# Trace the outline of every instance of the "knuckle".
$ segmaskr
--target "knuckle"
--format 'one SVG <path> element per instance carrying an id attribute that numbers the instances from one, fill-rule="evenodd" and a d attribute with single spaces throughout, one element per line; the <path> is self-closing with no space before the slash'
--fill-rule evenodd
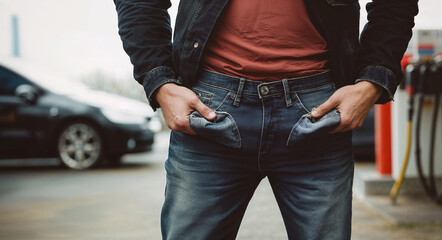
<path id="1" fill-rule="evenodd" d="M 211 111 L 211 110 L 208 106 L 204 105 L 203 111 L 206 113 L 210 113 Z"/>
<path id="2" fill-rule="evenodd" d="M 173 130 L 173 126 L 174 127 L 173 121 L 172 121 L 168 119 L 166 119 L 166 124 L 168 128 Z"/>
<path id="3" fill-rule="evenodd" d="M 335 94 L 337 93 L 333 94 L 332 94 L 329 99 L 329 101 L 335 104 L 339 101 L 340 97 L 340 94 Z"/>
<path id="4" fill-rule="evenodd" d="M 342 117 L 341 123 L 346 126 L 350 126 L 352 122 L 350 118 L 346 117 L 344 117 L 343 119 Z"/>
<path id="5" fill-rule="evenodd" d="M 189 104 L 192 106 L 197 106 L 200 101 L 198 97 L 196 96 L 194 96 L 190 99 Z"/>
<path id="6" fill-rule="evenodd" d="M 319 106 L 322 108 L 324 108 L 328 106 L 332 103 L 330 99 L 331 98 L 328 99 Z"/>
<path id="7" fill-rule="evenodd" d="M 176 117 L 168 124 L 169 128 L 175 131 L 180 131 L 184 128 L 185 128 L 187 124 L 187 120 L 186 122 L 185 119 L 177 117 Z"/>
<path id="8" fill-rule="evenodd" d="M 316 111 L 320 114 L 322 114 L 326 112 L 326 105 L 325 107 L 323 103 L 322 105 L 320 105 L 317 109 L 316 107 Z"/>
<path id="9" fill-rule="evenodd" d="M 179 130 L 176 124 L 171 123 L 171 124 L 168 125 L 168 126 L 171 130 L 178 131 Z"/>
<path id="10" fill-rule="evenodd" d="M 209 112 L 209 108 L 206 106 L 204 105 L 200 108 L 199 112 L 204 115 L 208 113 Z"/>
<path id="11" fill-rule="evenodd" d="M 186 127 L 187 126 L 187 122 L 182 119 L 177 119 L 176 123 L 175 124 L 178 129 L 182 129 Z"/>

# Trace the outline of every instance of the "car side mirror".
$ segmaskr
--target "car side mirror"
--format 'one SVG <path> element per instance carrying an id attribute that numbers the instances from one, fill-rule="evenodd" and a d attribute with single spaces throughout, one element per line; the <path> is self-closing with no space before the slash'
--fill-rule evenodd
<path id="1" fill-rule="evenodd" d="M 33 86 L 28 84 L 25 84 L 18 86 L 15 91 L 15 95 L 20 98 L 24 100 L 25 102 L 33 104 L 35 103 L 38 97 L 38 93 L 37 89 Z"/>

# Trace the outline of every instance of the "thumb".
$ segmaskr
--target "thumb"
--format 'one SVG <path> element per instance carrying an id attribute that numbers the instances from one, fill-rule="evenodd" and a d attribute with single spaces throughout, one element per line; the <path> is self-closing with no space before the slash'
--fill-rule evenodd
<path id="1" fill-rule="evenodd" d="M 336 104 L 329 99 L 311 112 L 312 116 L 312 117 L 317 118 L 322 116 L 333 109 L 334 108 Z"/>
<path id="2" fill-rule="evenodd" d="M 216 117 L 216 116 L 215 112 L 200 101 L 195 107 L 195 110 L 199 112 L 203 117 L 210 121 L 214 120 Z"/>

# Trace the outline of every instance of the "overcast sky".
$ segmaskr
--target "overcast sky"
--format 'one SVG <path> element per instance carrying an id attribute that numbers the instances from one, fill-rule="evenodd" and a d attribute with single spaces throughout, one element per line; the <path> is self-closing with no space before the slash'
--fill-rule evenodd
<path id="1" fill-rule="evenodd" d="M 132 70 L 128 58 L 122 49 L 121 42 L 117 33 L 117 21 L 115 9 L 112 0 L 0 0 L 0 56 L 11 56 L 11 16 L 14 14 L 18 16 L 20 29 L 20 45 L 22 58 L 38 62 L 51 67 L 64 69 L 71 75 L 79 75 L 99 69 L 117 75 L 130 75 Z M 416 19 L 416 28 L 425 28 L 442 29 L 442 0 L 421 0 L 420 13 Z M 168 10 L 174 23 L 179 0 L 172 0 L 172 8 Z M 361 6 L 361 19 L 363 24 L 366 17 L 364 5 L 368 0 L 360 0 Z"/>

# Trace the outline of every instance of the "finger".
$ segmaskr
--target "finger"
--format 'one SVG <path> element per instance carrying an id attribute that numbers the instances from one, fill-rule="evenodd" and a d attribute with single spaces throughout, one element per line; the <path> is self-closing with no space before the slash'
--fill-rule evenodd
<path id="1" fill-rule="evenodd" d="M 190 126 L 190 124 L 188 127 L 181 129 L 181 133 L 182 132 L 192 135 L 196 135 L 196 133 Z"/>
<path id="2" fill-rule="evenodd" d="M 168 122 L 167 123 L 168 127 L 173 130 L 179 132 L 186 133 L 192 135 L 196 135 L 195 131 L 190 127 L 189 118 L 189 116 L 183 116 L 181 117 L 175 117 L 172 121 Z"/>
<path id="3" fill-rule="evenodd" d="M 345 115 L 345 113 L 341 113 L 341 119 L 340 123 L 335 129 L 328 133 L 330 133 L 331 134 L 341 132 L 348 131 L 352 123 L 352 119 Z"/>
<path id="4" fill-rule="evenodd" d="M 203 117 L 210 121 L 214 120 L 216 116 L 215 112 L 200 101 L 199 102 L 195 104 L 195 110 L 199 112 Z"/>
<path id="5" fill-rule="evenodd" d="M 357 128 L 357 124 L 353 124 L 353 122 L 352 121 L 348 122 L 342 121 L 341 122 L 335 129 L 328 133 L 332 134 L 349 131 L 354 129 Z"/>
<path id="6" fill-rule="evenodd" d="M 360 119 L 357 125 L 356 128 L 361 128 L 363 125 L 365 119 L 361 119 L 361 121 Z"/>
<path id="7" fill-rule="evenodd" d="M 351 130 L 352 130 L 351 127 L 350 127 L 343 125 L 339 125 L 339 126 L 335 128 L 335 129 L 328 133 L 332 134 L 344 132 Z"/>
<path id="8" fill-rule="evenodd" d="M 331 134 L 332 134 L 340 132 L 344 127 L 343 124 L 338 125 L 334 130 L 333 130 L 328 133 Z"/>
<path id="9" fill-rule="evenodd" d="M 312 111 L 312 117 L 317 118 L 322 116 L 328 112 L 330 111 L 337 106 L 336 102 L 331 99 L 333 98 L 329 98 L 328 100 L 319 106 L 319 107 Z"/>

